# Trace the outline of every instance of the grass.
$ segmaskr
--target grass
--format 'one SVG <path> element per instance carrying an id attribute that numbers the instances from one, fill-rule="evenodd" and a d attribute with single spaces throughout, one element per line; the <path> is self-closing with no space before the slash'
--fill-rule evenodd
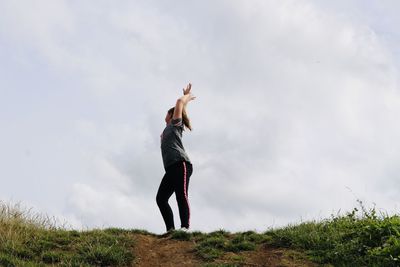
<path id="1" fill-rule="evenodd" d="M 112 229 L 84 231 L 66 230 L 61 227 L 55 227 L 55 221 L 50 218 L 39 215 L 32 215 L 31 210 L 25 210 L 18 205 L 10 205 L 0 201 L 0 266 L 43 266 L 47 265 L 70 266 L 123 266 L 128 265 L 133 261 L 134 257 L 132 253 L 133 242 L 128 231 Z"/>
<path id="2" fill-rule="evenodd" d="M 293 225 L 280 229 L 268 231 L 264 234 L 271 236 L 273 240 L 273 244 L 280 247 L 286 247 L 298 249 L 305 249 L 313 260 L 322 263 L 330 263 L 336 266 L 400 266 L 400 217 L 396 215 L 392 216 L 385 214 L 377 214 L 376 209 L 372 208 L 368 210 L 364 207 L 361 201 L 359 201 L 361 209 L 354 208 L 353 211 L 341 216 L 332 216 L 332 218 L 320 221 L 308 222 L 297 225 Z"/>
<path id="3" fill-rule="evenodd" d="M 220 258 L 227 252 L 232 252 L 236 253 L 242 251 L 251 251 L 256 249 L 259 244 L 266 242 L 269 237 L 264 235 L 258 234 L 252 231 L 233 234 L 223 229 L 206 234 L 199 232 L 188 233 L 181 231 L 176 231 L 172 234 L 171 238 L 179 240 L 193 240 L 196 244 L 195 248 L 196 254 L 204 260 L 209 261 Z"/>
<path id="4" fill-rule="evenodd" d="M 322 265 L 347 266 L 400 266 L 400 217 L 396 215 L 378 214 L 375 208 L 367 209 L 359 202 L 361 208 L 356 208 L 342 216 L 338 214 L 328 219 L 317 221 L 311 221 L 270 230 L 262 233 L 251 231 L 231 233 L 222 229 L 210 233 L 174 231 L 170 238 L 177 240 L 189 240 L 195 243 L 194 253 L 205 262 L 205 266 L 240 266 L 244 258 L 240 252 L 247 251 L 254 251 L 262 245 L 272 246 L 278 248 L 289 248 L 294 254 L 290 256 L 299 259 L 306 255 L 309 259 Z M 25 210 L 18 205 L 12 205 L 0 202 L 0 266 L 131 266 L 135 258 L 133 254 L 134 240 L 133 234 L 142 234 L 158 236 L 143 229 L 127 230 L 112 228 L 101 230 L 96 229 L 88 231 L 67 230 L 63 227 L 58 227 L 54 219 L 34 214 L 29 210 Z M 220 260 L 229 258 L 229 262 L 224 263 Z"/>

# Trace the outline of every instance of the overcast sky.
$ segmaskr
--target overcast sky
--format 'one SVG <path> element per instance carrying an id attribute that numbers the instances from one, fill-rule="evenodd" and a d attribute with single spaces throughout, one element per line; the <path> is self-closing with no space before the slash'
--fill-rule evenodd
<path id="1" fill-rule="evenodd" d="M 223 228 L 230 231 L 251 230 L 260 231 L 306 220 L 324 218 L 339 211 L 349 211 L 357 205 L 357 199 L 388 213 L 399 212 L 400 176 L 400 75 L 400 2 L 396 0 L 370 1 L 255 0 L 159 1 L 154 0 L 92 1 L 60 0 L 22 1 L 0 0 L 0 9 L 0 200 L 17 202 L 67 221 L 74 227 L 108 227 L 141 228 L 158 233 L 164 232 L 164 223 L 155 201 L 155 195 L 164 172 L 160 149 L 160 134 L 165 126 L 165 113 L 182 93 L 182 88 L 190 81 L 197 99 L 189 104 L 188 111 L 194 130 L 184 132 L 184 144 L 194 166 L 189 189 L 192 229 L 206 231 Z M 175 225 L 180 225 L 174 196 L 169 200 L 175 212 Z"/>

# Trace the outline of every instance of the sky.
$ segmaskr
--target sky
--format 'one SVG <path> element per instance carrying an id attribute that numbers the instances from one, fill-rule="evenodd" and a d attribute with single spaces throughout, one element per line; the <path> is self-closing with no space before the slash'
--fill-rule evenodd
<path id="1" fill-rule="evenodd" d="M 54 216 L 76 229 L 114 227 L 146 229 L 161 234 L 165 227 L 155 200 L 158 187 L 164 173 L 160 149 L 160 135 L 165 126 L 165 112 L 173 106 L 188 82 L 192 82 L 192 92 L 197 98 L 186 107 L 194 130 L 184 132 L 183 142 L 194 168 L 189 187 L 189 198 L 191 209 L 191 229 L 196 230 L 261 231 L 303 221 L 327 218 L 331 215 L 352 210 L 360 199 L 365 205 L 391 214 L 399 212 L 400 176 L 400 123 L 400 45 L 399 16 L 400 2 L 396 0 L 369 1 L 265 0 L 170 1 L 152 0 L 91 1 L 59 0 L 22 1 L 0 0 L 0 180 L 0 200 L 24 205 L 38 212 Z M 180 225 L 175 196 L 169 200 L 175 215 L 175 225 Z"/>

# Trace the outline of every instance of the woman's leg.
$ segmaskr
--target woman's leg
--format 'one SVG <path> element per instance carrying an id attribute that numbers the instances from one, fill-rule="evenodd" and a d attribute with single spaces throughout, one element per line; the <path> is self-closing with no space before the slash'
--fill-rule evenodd
<path id="1" fill-rule="evenodd" d="M 158 206 L 161 212 L 164 221 L 166 226 L 166 230 L 168 231 L 174 229 L 175 229 L 172 209 L 168 203 L 169 198 L 173 194 L 174 190 L 174 185 L 173 176 L 171 176 L 167 171 L 161 182 L 157 193 L 156 200 Z"/>
<path id="2" fill-rule="evenodd" d="M 192 164 L 185 162 L 181 162 L 179 166 L 176 171 L 175 180 L 175 190 L 176 198 L 178 205 L 181 223 L 181 227 L 189 228 L 190 224 L 190 207 L 188 197 L 189 182 L 192 171 Z"/>

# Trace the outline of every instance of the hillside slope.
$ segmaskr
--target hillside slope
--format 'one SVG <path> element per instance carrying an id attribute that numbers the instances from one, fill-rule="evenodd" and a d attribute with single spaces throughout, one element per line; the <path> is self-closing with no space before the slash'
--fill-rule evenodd
<path id="1" fill-rule="evenodd" d="M 270 229 L 262 234 L 251 231 L 231 233 L 222 229 L 208 233 L 175 231 L 167 237 L 159 236 L 145 230 L 109 228 L 83 231 L 66 229 L 47 216 L 35 214 L 17 205 L 9 205 L 0 201 L 0 266 L 161 266 L 199 266 L 203 267 L 254 266 L 364 266 L 395 267 L 400 266 L 400 215 L 377 214 L 375 208 L 367 209 L 361 203 L 361 210 L 356 209 L 344 215 L 338 215 L 324 220 L 304 222 L 276 229 Z"/>
<path id="2" fill-rule="evenodd" d="M 8 204 L 0 201 L 0 266 L 143 266 L 147 267 L 162 266 L 316 266 L 310 262 L 306 260 L 304 255 L 293 250 L 272 248 L 266 244 L 272 244 L 271 236 L 257 233 L 251 231 L 240 233 L 232 233 L 222 230 L 209 233 L 176 231 L 167 237 L 162 237 L 144 230 L 129 230 L 114 228 L 86 230 L 88 231 L 69 230 L 59 226 L 53 219 L 43 215 L 32 213 L 30 209 L 25 209 L 18 205 Z"/>

